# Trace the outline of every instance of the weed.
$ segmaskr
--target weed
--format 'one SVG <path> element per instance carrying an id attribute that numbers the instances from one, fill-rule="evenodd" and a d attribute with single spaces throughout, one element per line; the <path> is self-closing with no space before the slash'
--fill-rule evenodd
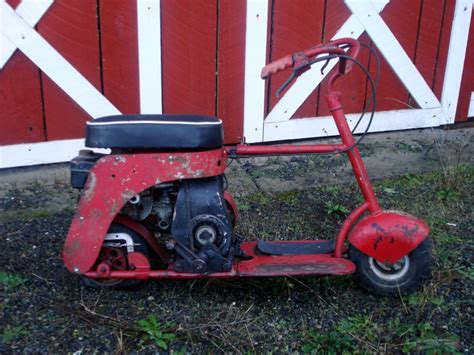
<path id="1" fill-rule="evenodd" d="M 406 353 L 421 352 L 429 354 L 433 354 L 456 353 L 456 346 L 459 339 L 456 335 L 449 334 L 447 338 L 440 338 L 435 334 L 433 326 L 428 322 L 422 322 L 414 326 L 410 327 L 403 333 L 405 337 L 410 337 L 410 339 L 402 344 L 401 348 L 402 352 Z"/>
<path id="2" fill-rule="evenodd" d="M 253 193 L 248 196 L 249 201 L 264 206 L 268 205 L 271 201 L 271 200 L 268 195 L 261 191 L 260 191 Z"/>
<path id="3" fill-rule="evenodd" d="M 337 353 L 347 354 L 353 352 L 356 348 L 357 342 L 363 340 L 372 341 L 376 336 L 377 325 L 366 315 L 356 315 L 345 319 L 344 319 L 333 325 L 329 331 L 320 332 L 312 331 L 307 334 L 307 341 L 302 348 L 303 352 L 312 354 L 319 353 L 323 351 L 330 354 Z"/>
<path id="4" fill-rule="evenodd" d="M 423 305 L 427 303 L 430 303 L 436 306 L 441 306 L 444 302 L 444 298 L 440 296 L 438 296 L 432 295 L 426 292 L 417 292 L 419 293 L 414 293 L 408 296 L 406 296 L 407 302 L 409 305 L 414 306 Z"/>
<path id="5" fill-rule="evenodd" d="M 280 200 L 292 206 L 296 206 L 298 203 L 299 198 L 298 200 L 299 195 L 297 192 L 293 191 L 289 191 L 285 192 L 281 192 L 277 194 L 276 194 L 275 198 L 278 200 Z"/>
<path id="6" fill-rule="evenodd" d="M 341 187 L 337 186 L 338 185 L 335 185 L 331 186 L 323 187 L 322 190 L 329 193 L 334 196 L 340 195 L 342 191 Z"/>
<path id="7" fill-rule="evenodd" d="M 348 214 L 350 212 L 349 209 L 342 205 L 331 201 L 327 201 L 325 204 L 326 208 L 326 212 L 329 214 L 335 214 L 340 216 L 344 216 Z"/>
<path id="8" fill-rule="evenodd" d="M 421 186 L 423 183 L 423 177 L 419 175 L 408 174 L 404 174 L 401 178 L 400 180 L 401 184 L 403 187 L 412 188 Z"/>
<path id="9" fill-rule="evenodd" d="M 461 269 L 458 270 L 461 275 L 468 279 L 472 281 L 474 281 L 474 268 L 470 267 L 472 268 L 468 268 L 467 270 Z"/>
<path id="10" fill-rule="evenodd" d="M 372 339 L 375 334 L 375 325 L 373 321 L 366 315 L 357 315 L 341 320 L 338 324 L 337 329 L 339 333 L 348 333 L 360 339 L 361 338 Z"/>
<path id="11" fill-rule="evenodd" d="M 245 211 L 250 210 L 251 206 L 248 203 L 237 201 L 237 207 L 239 211 Z"/>
<path id="12" fill-rule="evenodd" d="M 159 322 L 154 315 L 149 315 L 146 319 L 138 320 L 137 325 L 139 331 L 142 335 L 141 344 L 143 345 L 148 342 L 152 341 L 159 347 L 166 350 L 168 347 L 169 342 L 176 338 L 176 335 L 166 331 L 173 327 L 173 324 L 169 322 L 165 323 Z"/>
<path id="13" fill-rule="evenodd" d="M 16 326 L 7 325 L 4 329 L 0 334 L 0 338 L 4 344 L 9 344 L 13 342 L 15 340 L 24 336 L 30 335 L 29 331 L 24 328 L 24 327 L 20 325 Z"/>
<path id="14" fill-rule="evenodd" d="M 456 191 L 449 189 L 442 189 L 436 193 L 436 197 L 440 200 L 445 201 L 455 201 L 459 199 L 460 195 L 461 194 L 457 191 Z"/>
<path id="15" fill-rule="evenodd" d="M 314 354 L 321 353 L 323 352 L 329 354 L 348 354 L 355 350 L 354 343 L 349 335 L 342 334 L 337 331 L 334 330 L 327 332 L 310 331 L 307 335 L 306 343 L 303 345 L 301 350 L 305 353 Z"/>
<path id="16" fill-rule="evenodd" d="M 0 285 L 2 285 L 5 291 L 9 291 L 24 283 L 27 280 L 20 276 L 13 274 L 2 272 L 0 272 Z"/>

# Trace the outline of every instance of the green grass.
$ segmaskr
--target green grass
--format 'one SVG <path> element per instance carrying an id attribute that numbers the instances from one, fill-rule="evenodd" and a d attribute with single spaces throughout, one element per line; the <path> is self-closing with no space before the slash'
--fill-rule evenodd
<path id="1" fill-rule="evenodd" d="M 1 331 L 0 336 L 0 338 L 3 343 L 8 345 L 9 344 L 13 343 L 14 341 L 24 337 L 30 334 L 29 332 L 24 326 L 20 325 L 15 326 L 9 325 L 8 325 Z"/>
<path id="2" fill-rule="evenodd" d="M 20 285 L 24 283 L 26 279 L 18 275 L 10 273 L 2 272 L 0 270 L 0 284 L 3 288 L 6 291 L 10 291 L 16 288 Z"/>

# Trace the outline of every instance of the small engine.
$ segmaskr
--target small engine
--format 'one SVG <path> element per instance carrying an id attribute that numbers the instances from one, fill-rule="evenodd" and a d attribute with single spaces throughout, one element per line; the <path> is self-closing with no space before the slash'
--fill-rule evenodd
<path id="1" fill-rule="evenodd" d="M 209 178 L 186 180 L 176 183 L 158 185 L 135 196 L 125 205 L 121 212 L 131 218 L 141 221 L 153 228 L 156 234 L 167 237 L 166 248 L 175 254 L 174 269 L 178 272 L 206 273 L 230 271 L 232 267 L 233 249 L 231 217 L 224 198 L 224 191 L 223 176 Z"/>

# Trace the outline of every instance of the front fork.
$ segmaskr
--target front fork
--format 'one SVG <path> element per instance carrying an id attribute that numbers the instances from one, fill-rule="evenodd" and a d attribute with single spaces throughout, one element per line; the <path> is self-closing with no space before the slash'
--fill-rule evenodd
<path id="1" fill-rule="evenodd" d="M 367 208 L 372 213 L 382 211 L 375 196 L 366 168 L 354 139 L 353 135 L 348 124 L 339 99 L 340 94 L 336 92 L 330 91 L 326 98 L 330 110 L 340 135 L 342 141 L 347 148 L 344 151 L 348 156 L 354 172 L 355 177 L 363 195 L 364 199 L 367 203 Z"/>
<path id="2" fill-rule="evenodd" d="M 335 257 L 342 258 L 344 253 L 344 242 L 348 238 L 350 243 L 359 250 L 380 262 L 392 264 L 409 253 L 422 243 L 429 233 L 429 228 L 425 222 L 407 214 L 393 211 L 382 211 L 375 196 L 372 185 L 350 129 L 339 101 L 339 94 L 329 89 L 329 93 L 326 97 L 327 101 L 343 143 L 347 147 L 343 150 L 348 156 L 358 184 L 362 192 L 365 202 L 354 210 L 345 220 L 336 239 Z M 367 210 L 370 214 L 355 224 Z"/>

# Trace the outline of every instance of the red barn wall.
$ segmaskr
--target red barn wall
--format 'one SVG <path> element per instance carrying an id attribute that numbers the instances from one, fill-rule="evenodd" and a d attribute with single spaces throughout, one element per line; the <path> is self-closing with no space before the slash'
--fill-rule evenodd
<path id="1" fill-rule="evenodd" d="M 226 143 L 236 143 L 243 135 L 244 63 L 246 10 L 245 1 L 225 0 L 161 0 L 163 112 L 168 113 L 193 113 L 219 116 L 224 122 Z M 37 26 L 37 31 L 50 43 L 123 113 L 139 113 L 137 18 L 136 0 L 55 0 Z M 85 122 L 91 118 L 17 49 L 0 73 L 0 145 L 48 141 L 83 137 Z M 390 2 L 381 15 L 439 99 L 441 94 L 454 9 L 454 1 L 399 0 Z M 330 39 L 350 14 L 342 0 L 272 0 L 270 4 L 270 34 L 268 52 L 269 60 Z M 388 65 L 382 60 L 382 78 L 378 93 L 379 111 L 405 108 L 415 105 L 407 92 Z M 360 73 L 351 77 L 345 87 L 347 112 L 360 112 L 366 99 L 367 81 Z M 474 89 L 474 74 L 472 70 L 464 70 L 456 120 L 465 122 L 471 93 Z M 329 114 L 322 98 L 323 88 L 315 91 L 298 111 L 295 117 L 322 116 Z M 474 63 L 474 27 L 471 23 L 465 68 L 471 68 Z M 274 94 L 281 83 L 281 77 L 269 82 L 268 111 L 276 104 Z M 361 61 L 375 71 L 374 59 L 368 53 L 361 56 Z M 370 38 L 363 34 L 361 41 L 370 45 Z M 7 0 L 12 7 L 18 6 L 19 0 Z"/>

